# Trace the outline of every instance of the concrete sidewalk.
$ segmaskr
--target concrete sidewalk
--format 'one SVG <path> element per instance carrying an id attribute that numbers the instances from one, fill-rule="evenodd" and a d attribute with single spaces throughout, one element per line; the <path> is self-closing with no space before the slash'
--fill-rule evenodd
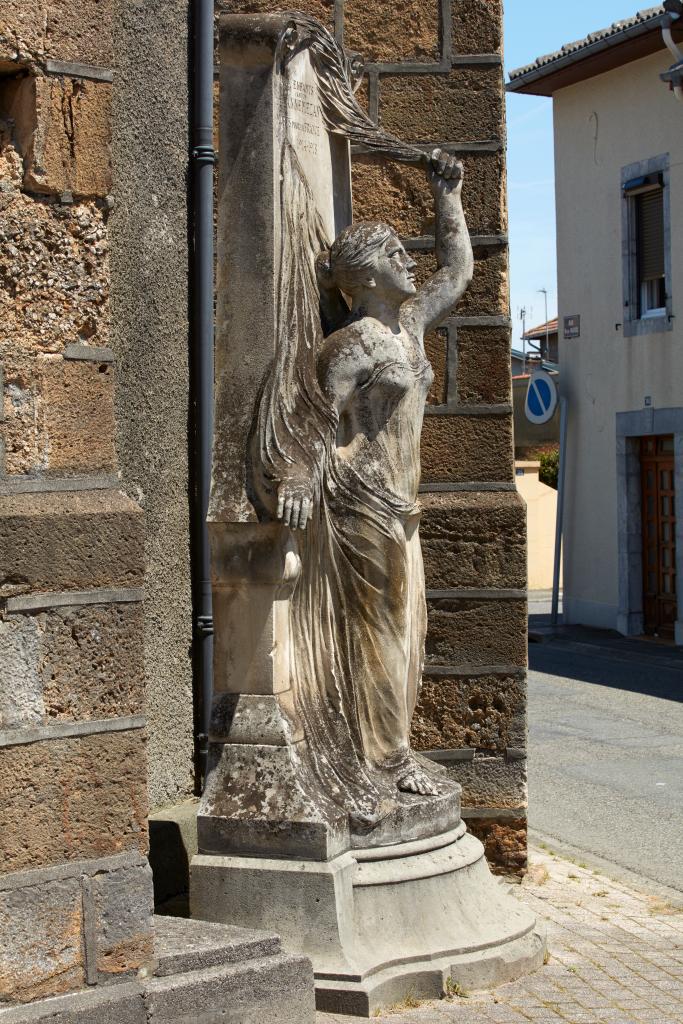
<path id="1" fill-rule="evenodd" d="M 542 849 L 530 849 L 531 871 L 517 892 L 547 925 L 549 962 L 534 974 L 489 993 L 455 995 L 441 1001 L 399 1006 L 376 1019 L 392 1024 L 521 1024 L 531 1021 L 540 1024 L 683 1024 L 683 903 L 635 889 Z M 361 1018 L 318 1014 L 316 1024 L 360 1024 Z"/>

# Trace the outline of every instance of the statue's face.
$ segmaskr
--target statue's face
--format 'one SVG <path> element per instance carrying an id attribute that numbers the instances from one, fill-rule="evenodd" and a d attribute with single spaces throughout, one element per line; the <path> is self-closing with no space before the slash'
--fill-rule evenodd
<path id="1" fill-rule="evenodd" d="M 416 290 L 414 271 L 416 264 L 406 251 L 398 236 L 392 234 L 377 254 L 375 265 L 372 272 L 376 287 L 380 293 L 385 293 L 388 297 L 404 299 L 414 294 Z"/>

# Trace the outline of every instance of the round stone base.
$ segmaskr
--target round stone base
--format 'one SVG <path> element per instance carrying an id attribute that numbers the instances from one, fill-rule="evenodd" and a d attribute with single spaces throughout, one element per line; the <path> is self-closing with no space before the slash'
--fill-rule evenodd
<path id="1" fill-rule="evenodd" d="M 465 990 L 491 988 L 537 968 L 543 961 L 546 943 L 533 914 L 489 873 L 481 843 L 460 826 L 439 836 L 382 848 L 350 851 L 328 862 L 197 855 L 192 862 L 191 901 L 193 917 L 277 931 L 286 950 L 309 956 L 314 966 L 317 1006 L 327 1011 L 369 1016 L 408 997 L 433 998 L 458 985 Z"/>

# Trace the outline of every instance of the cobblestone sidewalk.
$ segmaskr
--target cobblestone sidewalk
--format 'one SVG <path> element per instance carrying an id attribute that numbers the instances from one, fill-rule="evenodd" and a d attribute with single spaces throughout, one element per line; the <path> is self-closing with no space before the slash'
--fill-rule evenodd
<path id="1" fill-rule="evenodd" d="M 542 850 L 532 849 L 530 872 L 518 894 L 547 924 L 549 958 L 545 967 L 517 982 L 504 985 L 492 992 L 423 1003 L 413 1008 L 397 1007 L 375 1019 L 391 1024 L 549 1024 L 683 1024 L 683 904 L 672 905 L 662 898 L 641 892 Z M 317 1024 L 360 1024 L 361 1018 L 317 1014 Z"/>

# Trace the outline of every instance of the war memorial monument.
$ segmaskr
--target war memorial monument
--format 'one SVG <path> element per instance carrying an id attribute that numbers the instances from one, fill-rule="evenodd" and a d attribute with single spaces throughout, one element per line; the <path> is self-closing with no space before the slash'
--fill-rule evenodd
<path id="1" fill-rule="evenodd" d="M 312 958 L 318 1008 L 366 1015 L 407 995 L 439 995 L 450 978 L 465 988 L 489 987 L 536 968 L 543 960 L 544 942 L 533 915 L 491 876 L 480 841 L 467 832 L 460 816 L 460 787 L 439 765 L 409 749 L 410 724 L 422 677 L 426 615 L 419 524 L 420 435 L 425 398 L 433 377 L 422 339 L 452 311 L 471 280 L 472 250 L 460 198 L 463 168 L 448 152 L 407 145 L 375 126 L 354 97 L 361 67 L 317 21 L 303 14 L 225 15 L 220 24 L 221 85 L 215 423 L 212 494 L 209 511 L 215 632 L 214 685 L 209 775 L 198 816 L 199 851 L 191 867 L 191 907 L 194 918 L 278 931 L 286 949 Z M 380 222 L 351 222 L 350 146 L 422 167 L 435 201 L 437 270 L 417 288 L 413 262 L 394 230 Z"/>

